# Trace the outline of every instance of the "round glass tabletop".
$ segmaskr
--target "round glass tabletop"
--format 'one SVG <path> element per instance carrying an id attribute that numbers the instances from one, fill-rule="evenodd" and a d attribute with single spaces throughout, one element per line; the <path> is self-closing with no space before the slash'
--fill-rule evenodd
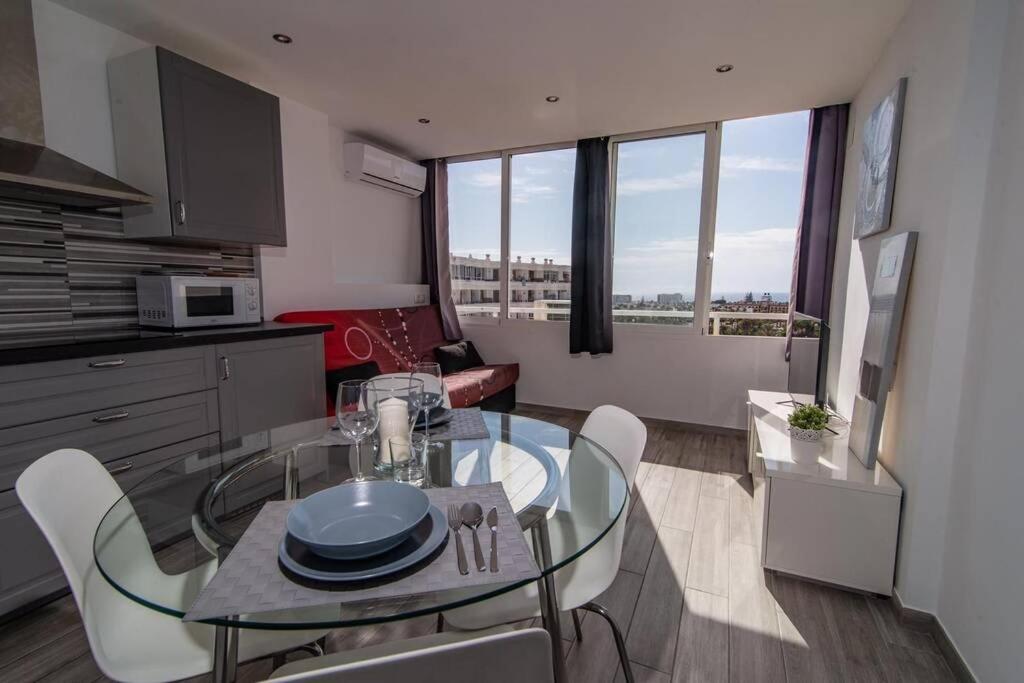
<path id="1" fill-rule="evenodd" d="M 267 501 L 301 498 L 344 482 L 356 471 L 354 449 L 340 442 L 330 420 L 318 419 L 256 433 L 181 457 L 136 481 L 105 515 L 94 537 L 94 555 L 99 570 L 116 589 L 146 607 L 183 618 L 227 555 Z M 615 459 L 599 445 L 559 425 L 519 416 L 483 411 L 488 438 L 443 442 L 431 449 L 426 468 L 426 487 L 452 487 L 501 482 L 521 528 L 528 530 L 543 524 L 551 552 L 534 552 L 543 577 L 579 558 L 608 532 L 623 513 L 627 497 L 626 481 Z M 238 615 L 203 622 L 236 627 L 282 629 L 330 628 L 384 622 L 438 612 L 491 598 L 537 579 L 488 585 L 419 592 L 415 595 Z M 364 448 L 364 459 L 372 458 Z"/>

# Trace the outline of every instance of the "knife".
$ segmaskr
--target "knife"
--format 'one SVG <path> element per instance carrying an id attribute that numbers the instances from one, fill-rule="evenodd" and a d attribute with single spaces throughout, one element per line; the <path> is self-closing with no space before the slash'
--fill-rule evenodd
<path id="1" fill-rule="evenodd" d="M 499 571 L 498 566 L 497 535 L 498 515 L 496 507 L 492 507 L 486 517 L 486 521 L 491 531 L 490 554 L 490 572 L 495 573 Z"/>

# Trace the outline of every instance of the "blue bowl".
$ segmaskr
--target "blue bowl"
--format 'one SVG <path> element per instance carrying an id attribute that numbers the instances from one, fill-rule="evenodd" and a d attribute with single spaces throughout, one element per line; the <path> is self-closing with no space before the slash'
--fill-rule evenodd
<path id="1" fill-rule="evenodd" d="M 429 499 L 422 491 L 406 484 L 383 481 L 365 481 L 340 485 L 317 493 L 301 501 L 289 512 L 286 523 L 288 533 L 318 555 L 326 558 L 347 560 L 366 558 L 388 551 L 404 541 L 427 515 L 430 507 Z"/>

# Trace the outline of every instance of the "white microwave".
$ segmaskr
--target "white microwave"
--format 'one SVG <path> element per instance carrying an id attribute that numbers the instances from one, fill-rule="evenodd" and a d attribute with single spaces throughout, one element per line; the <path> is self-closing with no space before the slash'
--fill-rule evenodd
<path id="1" fill-rule="evenodd" d="M 253 324 L 261 322 L 259 281 L 255 278 L 241 278 L 165 275 L 141 275 L 136 278 L 138 314 L 141 325 L 145 327 L 176 328 L 186 328 Z"/>

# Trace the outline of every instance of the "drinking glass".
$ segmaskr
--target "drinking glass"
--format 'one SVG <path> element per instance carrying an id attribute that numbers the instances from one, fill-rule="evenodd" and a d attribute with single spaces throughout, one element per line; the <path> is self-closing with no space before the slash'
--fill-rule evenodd
<path id="1" fill-rule="evenodd" d="M 367 382 L 360 380 L 346 380 L 339 384 L 335 403 L 338 426 L 339 430 L 353 441 L 356 455 L 356 475 L 348 480 L 358 482 L 375 479 L 375 477 L 364 475 L 360 448 L 362 441 L 377 429 L 379 416 L 375 411 L 368 409 L 367 392 Z"/>
<path id="2" fill-rule="evenodd" d="M 421 408 L 425 411 L 424 422 L 425 448 L 429 449 L 431 445 L 429 441 L 430 417 L 430 412 L 444 403 L 445 389 L 440 365 L 435 362 L 421 362 L 414 365 L 412 369 L 412 377 L 421 379 L 424 383 L 424 390 L 420 397 Z"/>
<path id="3" fill-rule="evenodd" d="M 379 471 L 389 471 L 391 467 L 390 438 L 398 436 L 408 438 L 414 427 L 420 408 L 421 396 L 424 390 L 423 380 L 407 375 L 377 377 L 367 382 L 367 407 L 378 415 L 377 425 L 379 449 L 377 453 L 376 466 Z"/>
<path id="4" fill-rule="evenodd" d="M 424 486 L 426 480 L 425 476 L 426 466 L 426 440 L 425 435 L 413 432 L 408 437 L 402 436 L 390 437 L 389 446 L 393 477 L 396 482 L 406 483 L 418 487 Z"/>

